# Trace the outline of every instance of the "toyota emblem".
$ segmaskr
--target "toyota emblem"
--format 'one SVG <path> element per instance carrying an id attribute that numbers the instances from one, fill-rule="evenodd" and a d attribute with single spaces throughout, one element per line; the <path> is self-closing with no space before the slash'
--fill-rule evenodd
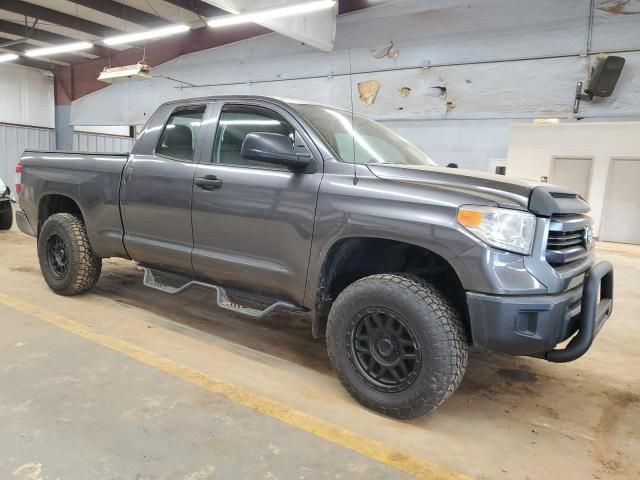
<path id="1" fill-rule="evenodd" d="M 585 227 L 584 232 L 584 241 L 586 249 L 590 249 L 592 247 L 593 243 L 593 230 L 591 225 L 589 225 Z"/>

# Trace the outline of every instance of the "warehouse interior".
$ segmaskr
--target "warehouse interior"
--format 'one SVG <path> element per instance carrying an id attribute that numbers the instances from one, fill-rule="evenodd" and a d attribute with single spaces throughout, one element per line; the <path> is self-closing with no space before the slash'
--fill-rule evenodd
<path id="1" fill-rule="evenodd" d="M 312 479 L 321 478 L 634 479 L 640 477 L 640 373 L 633 367 L 640 359 L 637 285 L 640 275 L 640 0 L 134 0 L 0 0 L 0 421 L 0 479 Z M 74 241 L 47 220 L 66 216 L 98 271 L 88 289 L 61 286 L 85 262 L 70 245 L 50 247 L 51 240 Z M 462 371 L 434 400 L 441 376 L 438 361 L 445 357 Z M 377 340 L 357 340 L 369 332 L 366 316 L 391 318 Z M 422 295 L 421 315 L 394 302 L 409 291 Z M 441 336 L 421 316 L 456 323 Z M 504 214 L 518 224 L 515 233 L 489 224 Z M 403 411 L 399 398 L 407 392 L 424 402 Z M 400 356 L 412 372 L 400 381 L 393 351 Z M 568 363 L 562 355 L 583 342 L 585 349 Z M 519 300 L 516 314 L 498 306 Z M 365 366 L 377 361 L 390 378 Z M 367 312 L 345 319 L 357 304 Z M 500 316 L 506 329 L 491 337 Z M 336 340 L 343 322 L 348 341 Z M 340 131 L 330 142 L 327 124 Z M 525 343 L 548 346 L 525 352 Z"/>

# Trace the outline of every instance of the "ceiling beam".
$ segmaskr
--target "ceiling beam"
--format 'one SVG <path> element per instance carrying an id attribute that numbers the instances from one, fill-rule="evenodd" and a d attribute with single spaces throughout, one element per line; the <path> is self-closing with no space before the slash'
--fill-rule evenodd
<path id="1" fill-rule="evenodd" d="M 28 44 L 25 40 L 21 39 L 12 39 L 5 37 L 0 37 L 0 48 L 8 50 L 17 51 L 23 51 L 20 47 L 21 45 L 26 46 L 34 46 Z"/>
<path id="2" fill-rule="evenodd" d="M 339 14 L 344 14 L 363 9 L 367 8 L 371 6 L 370 0 L 341 0 L 338 2 L 339 10 Z"/>
<path id="3" fill-rule="evenodd" d="M 206 18 L 210 18 L 219 15 L 228 14 L 228 12 L 201 0 L 163 0 L 166 2 L 192 12 L 199 16 Z"/>
<path id="4" fill-rule="evenodd" d="M 56 43 L 64 43 L 74 39 L 54 33 L 24 25 L 0 19 L 0 31 L 6 33 L 17 36 L 29 38 L 38 41 L 55 44 Z"/>
<path id="5" fill-rule="evenodd" d="M 71 15 L 44 7 L 19 0 L 0 0 L 0 9 L 27 16 L 40 19 L 61 26 L 80 31 L 94 36 L 103 37 L 117 35 L 123 32 L 104 25 Z"/>
<path id="6" fill-rule="evenodd" d="M 158 27 L 170 24 L 168 20 L 150 13 L 126 5 L 112 0 L 68 0 L 74 3 L 109 15 L 124 20 L 128 22 L 146 26 L 147 27 Z"/>
<path id="7" fill-rule="evenodd" d="M 16 23 L 0 19 L 0 32 L 2 32 L 21 37 L 45 43 L 54 44 L 61 44 L 75 42 L 77 39 L 35 28 L 26 27 Z M 85 53 L 89 53 L 101 57 L 108 57 L 108 48 L 100 45 L 95 45 L 90 49 L 84 51 Z"/>
<path id="8" fill-rule="evenodd" d="M 0 48 L 16 53 L 24 57 L 24 54 L 27 50 L 39 47 L 24 41 L 11 39 L 4 37 L 0 37 Z M 76 64 L 91 60 L 80 56 L 71 54 L 57 54 L 51 59 L 68 64 Z M 2 46 L 4 44 L 20 41 L 12 45 Z M 34 59 L 35 61 L 39 61 L 38 59 Z"/>
<path id="9" fill-rule="evenodd" d="M 17 59 L 9 62 L 2 63 L 5 64 L 18 64 L 24 66 L 35 68 L 48 71 L 53 71 L 56 65 L 51 62 L 29 58 L 21 57 Z"/>

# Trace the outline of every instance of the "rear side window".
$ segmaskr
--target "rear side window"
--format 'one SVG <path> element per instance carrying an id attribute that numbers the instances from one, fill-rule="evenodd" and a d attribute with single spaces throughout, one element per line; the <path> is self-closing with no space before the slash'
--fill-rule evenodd
<path id="1" fill-rule="evenodd" d="M 293 145 L 295 138 L 295 130 L 285 119 L 275 112 L 265 108 L 250 106 L 232 106 L 224 107 L 219 120 L 213 151 L 213 163 L 224 165 L 288 170 L 286 167 L 242 158 L 241 153 L 242 144 L 247 134 L 259 132 L 264 133 L 275 133 L 289 136 Z"/>
<path id="2" fill-rule="evenodd" d="M 156 150 L 156 154 L 184 161 L 193 161 L 193 157 L 198 133 L 201 125 L 206 107 L 205 105 L 184 107 L 175 110 L 171 115 L 160 137 Z"/>

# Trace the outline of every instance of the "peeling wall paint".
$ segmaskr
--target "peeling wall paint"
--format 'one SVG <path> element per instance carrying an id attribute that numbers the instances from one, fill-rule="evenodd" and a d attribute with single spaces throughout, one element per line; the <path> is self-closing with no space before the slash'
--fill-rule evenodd
<path id="1" fill-rule="evenodd" d="M 464 167 L 487 169 L 490 159 L 506 158 L 508 124 L 540 117 L 571 118 L 576 81 L 585 81 L 590 64 L 586 43 L 589 37 L 592 52 L 625 50 L 626 64 L 613 97 L 582 103 L 580 115 L 590 119 L 613 118 L 640 119 L 640 16 L 608 10 L 635 11 L 636 0 L 617 6 L 598 1 L 590 23 L 591 0 L 540 0 L 535 2 L 500 0 L 407 0 L 369 9 L 338 18 L 335 52 L 324 53 L 275 34 L 181 57 L 155 69 L 152 81 L 115 85 L 73 102 L 72 117 L 74 124 L 142 124 L 159 104 L 171 99 L 224 94 L 256 94 L 305 99 L 351 109 L 351 98 L 360 97 L 360 83 L 374 81 L 380 85 L 372 103 L 355 102 L 355 111 L 381 121 L 406 135 L 442 163 L 455 162 Z M 432 128 L 451 140 L 446 147 L 430 148 L 423 140 Z M 468 133 L 475 128 L 484 132 L 493 143 L 478 153 L 477 137 Z M 158 76 L 162 75 L 190 83 L 192 88 Z"/>
<path id="2" fill-rule="evenodd" d="M 609 13 L 617 15 L 636 15 L 640 14 L 640 0 L 606 0 L 604 1 L 600 0 L 596 8 L 599 10 Z"/>
<path id="3" fill-rule="evenodd" d="M 368 80 L 366 81 L 359 82 L 357 86 L 360 100 L 365 107 L 368 107 L 373 104 L 378 93 L 380 88 L 380 83 L 375 80 Z"/>

